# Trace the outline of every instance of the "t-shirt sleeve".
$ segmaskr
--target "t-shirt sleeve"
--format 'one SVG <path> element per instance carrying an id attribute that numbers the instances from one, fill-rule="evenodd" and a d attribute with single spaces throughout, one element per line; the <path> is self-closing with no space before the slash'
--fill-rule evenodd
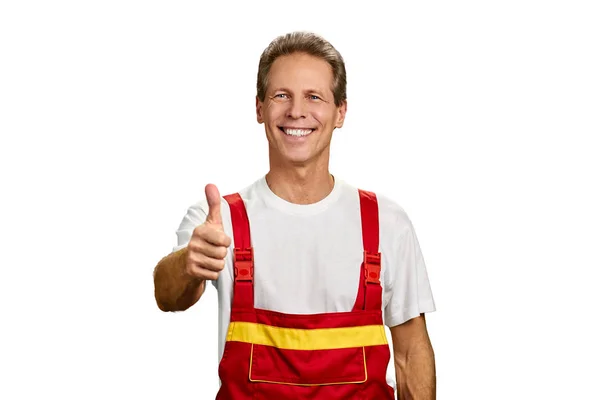
<path id="1" fill-rule="evenodd" d="M 413 224 L 402 209 L 397 220 L 396 230 L 397 234 L 394 244 L 394 250 L 388 260 L 387 282 L 384 281 L 385 288 L 384 293 L 384 302 L 385 306 L 384 313 L 385 323 L 389 328 L 403 323 L 423 313 L 435 311 L 435 305 L 423 255 L 417 237 Z"/>

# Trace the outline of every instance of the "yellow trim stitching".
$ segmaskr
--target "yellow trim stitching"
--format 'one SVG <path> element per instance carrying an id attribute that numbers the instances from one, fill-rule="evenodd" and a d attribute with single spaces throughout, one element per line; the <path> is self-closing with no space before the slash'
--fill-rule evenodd
<path id="1" fill-rule="evenodd" d="M 362 346 L 363 356 L 364 372 L 365 376 L 364 380 L 359 381 L 339 382 L 332 382 L 313 384 L 305 384 L 292 382 L 274 381 L 262 380 L 252 379 L 252 375 L 253 355 L 254 344 L 252 344 L 251 349 L 250 359 L 249 376 L 249 380 L 252 382 L 277 384 L 299 386 L 319 386 L 330 385 L 353 384 L 365 383 L 368 379 L 367 367 L 366 358 L 365 348 Z"/>

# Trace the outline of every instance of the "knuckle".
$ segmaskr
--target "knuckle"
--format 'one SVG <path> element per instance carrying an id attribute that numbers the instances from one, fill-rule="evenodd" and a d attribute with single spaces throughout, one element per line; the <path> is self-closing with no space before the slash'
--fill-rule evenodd
<path id="1" fill-rule="evenodd" d="M 191 255 L 195 253 L 197 251 L 198 245 L 197 241 L 195 238 L 191 238 L 187 246 L 187 258 L 189 259 Z"/>
<path id="2" fill-rule="evenodd" d="M 187 254 L 186 264 L 194 264 L 196 261 L 197 257 L 197 253 L 195 249 L 190 249 Z"/>
<path id="3" fill-rule="evenodd" d="M 193 254 L 190 259 L 190 263 L 192 268 L 196 267 L 203 268 L 205 267 L 205 258 L 200 254 Z"/>
<path id="4" fill-rule="evenodd" d="M 214 280 L 218 277 L 218 273 L 217 272 L 206 269 L 203 269 L 201 275 L 203 279 Z"/>
<path id="5" fill-rule="evenodd" d="M 210 260 L 210 265 L 207 267 L 212 271 L 221 271 L 222 269 L 220 264 L 220 260 L 218 260 L 213 258 L 211 259 Z"/>
<path id="6" fill-rule="evenodd" d="M 192 237 L 197 237 L 201 236 L 202 233 L 204 229 L 204 225 L 199 225 L 195 227 L 192 234 Z"/>
<path id="7" fill-rule="evenodd" d="M 196 273 L 195 266 L 193 262 L 189 261 L 188 263 L 187 261 L 185 268 L 185 272 L 187 275 L 194 276 Z"/>
<path id="8" fill-rule="evenodd" d="M 188 248 L 185 258 L 186 267 L 187 266 L 194 262 L 193 261 L 195 256 L 195 252 L 193 248 L 191 248 L 188 244 Z"/>
<path id="9" fill-rule="evenodd" d="M 221 234 L 219 237 L 219 242 L 224 246 L 229 246 L 231 240 L 230 239 L 226 234 L 222 233 Z"/>
<path id="10" fill-rule="evenodd" d="M 193 253 L 194 257 L 197 259 L 201 258 L 202 256 L 206 256 L 207 243 L 204 239 L 199 239 L 194 242 L 194 243 L 192 247 L 192 251 L 189 253 Z"/>

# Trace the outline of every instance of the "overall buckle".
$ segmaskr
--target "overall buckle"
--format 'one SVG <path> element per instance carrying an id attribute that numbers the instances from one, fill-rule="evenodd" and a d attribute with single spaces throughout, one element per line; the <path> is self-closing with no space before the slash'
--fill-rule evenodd
<path id="1" fill-rule="evenodd" d="M 380 284 L 381 262 L 381 253 L 370 253 L 364 250 L 364 258 L 363 262 L 365 267 L 365 280 L 366 284 Z"/>
<path id="2" fill-rule="evenodd" d="M 234 248 L 233 257 L 234 270 L 234 278 L 236 282 L 240 281 L 249 282 L 253 282 L 253 248 Z"/>

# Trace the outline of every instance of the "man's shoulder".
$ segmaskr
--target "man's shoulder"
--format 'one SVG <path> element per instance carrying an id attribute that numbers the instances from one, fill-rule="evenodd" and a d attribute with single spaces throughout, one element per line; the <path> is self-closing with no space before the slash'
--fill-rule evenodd
<path id="1" fill-rule="evenodd" d="M 379 222 L 383 230 L 387 231 L 392 229 L 397 232 L 402 231 L 402 228 L 410 226 L 410 220 L 408 214 L 405 209 L 401 204 L 400 201 L 393 197 L 383 190 L 374 189 L 369 187 L 357 186 L 344 182 L 347 188 L 351 188 L 358 194 L 359 189 L 374 195 L 377 201 L 379 214 Z"/>
<path id="2" fill-rule="evenodd" d="M 387 217 L 393 216 L 400 217 L 406 217 L 407 214 L 404 208 L 396 198 L 388 194 L 388 192 L 371 188 L 367 186 L 357 186 L 347 182 L 348 181 L 343 181 L 343 185 L 347 187 L 345 191 L 347 195 L 351 193 L 357 195 L 360 190 L 374 195 L 377 201 L 380 215 Z"/>
<path id="3" fill-rule="evenodd" d="M 393 198 L 386 193 L 378 192 L 376 194 L 378 202 L 380 216 L 389 218 L 404 219 L 409 218 L 405 209 L 400 203 L 399 201 Z"/>

